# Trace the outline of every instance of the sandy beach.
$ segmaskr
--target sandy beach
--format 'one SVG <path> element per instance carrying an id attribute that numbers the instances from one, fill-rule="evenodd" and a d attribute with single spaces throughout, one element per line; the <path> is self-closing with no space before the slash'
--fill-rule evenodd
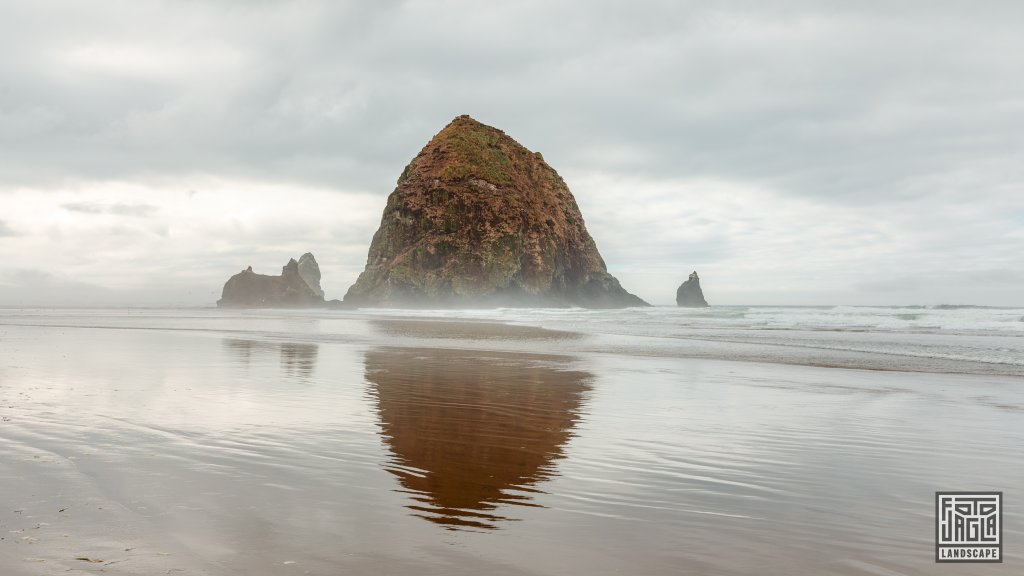
<path id="1" fill-rule="evenodd" d="M 1005 490 L 1005 562 L 984 567 L 986 574 L 1017 574 L 1024 556 L 1024 513 L 1012 494 L 1024 481 L 1024 390 L 1021 378 L 1012 374 L 946 374 L 923 358 L 917 371 L 803 366 L 790 355 L 779 362 L 709 358 L 717 343 L 708 337 L 686 358 L 665 338 L 614 335 L 592 325 L 551 329 L 466 318 L 452 320 L 365 314 L 80 311 L 72 313 L 19 311 L 3 314 L 0 377 L 0 572 L 7 574 L 619 574 L 961 574 L 959 567 L 933 563 L 935 490 Z M 741 345 L 771 358 L 771 345 L 746 342 Z"/>
<path id="2" fill-rule="evenodd" d="M 266 1 L 22 1 L 0 4 L 0 576 L 1024 576 L 1024 99 L 1024 2 L 688 2 Z"/>

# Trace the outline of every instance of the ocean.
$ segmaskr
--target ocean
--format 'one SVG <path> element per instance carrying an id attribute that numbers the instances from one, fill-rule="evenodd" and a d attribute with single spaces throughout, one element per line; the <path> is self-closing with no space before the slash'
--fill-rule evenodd
<path id="1" fill-rule="evenodd" d="M 986 574 L 1019 574 L 1024 555 L 1024 512 L 1015 491 L 1024 484 L 1024 309 L 963 307 L 716 307 L 700 309 L 317 310 L 124 309 L 118 310 L 0 310 L 0 574 L 337 574 L 962 574 L 964 565 L 935 564 L 936 491 L 1003 491 L 1003 564 L 982 565 Z"/>
<path id="2" fill-rule="evenodd" d="M 769 362 L 823 365 L 839 364 L 850 368 L 947 371 L 961 373 L 1024 375 L 1024 308 L 997 308 L 943 305 L 891 307 L 819 306 L 812 307 L 720 306 L 701 309 L 670 307 L 635 308 L 620 310 L 551 309 L 446 310 L 445 317 L 500 322 L 578 332 L 595 337 L 587 348 L 662 354 L 675 357 L 709 357 L 723 359 L 753 359 Z M 430 311 L 387 310 L 378 313 L 431 318 L 438 313 Z"/>

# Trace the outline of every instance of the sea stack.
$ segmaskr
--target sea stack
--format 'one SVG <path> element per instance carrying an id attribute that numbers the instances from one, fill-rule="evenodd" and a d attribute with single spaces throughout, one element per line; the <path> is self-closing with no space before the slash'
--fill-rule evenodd
<path id="1" fill-rule="evenodd" d="M 709 305 L 705 299 L 700 286 L 700 281 L 697 272 L 693 271 L 685 282 L 679 286 L 677 290 L 676 299 L 677 305 L 681 307 L 708 307 Z"/>
<path id="2" fill-rule="evenodd" d="M 319 268 L 312 254 L 306 253 L 302 258 L 306 260 L 307 273 L 311 274 L 310 270 L 315 270 L 315 288 L 302 277 L 299 263 L 292 258 L 283 268 L 280 276 L 263 275 L 254 273 L 251 266 L 233 276 L 225 283 L 221 298 L 217 303 L 218 307 L 254 308 L 269 307 L 321 307 L 325 306 L 322 290 L 319 289 Z"/>
<path id="3" fill-rule="evenodd" d="M 372 238 L 365 269 L 345 295 L 345 303 L 357 306 L 448 307 L 540 306 L 610 308 L 648 305 L 622 288 L 608 272 L 568 186 L 539 153 L 531 152 L 501 131 L 461 115 L 434 136 L 404 170 L 386 204 L 379 228 Z"/>
<path id="4" fill-rule="evenodd" d="M 318 264 L 312 253 L 307 252 L 300 257 L 297 263 L 299 275 L 314 292 L 322 298 L 324 294 L 320 284 L 321 274 Z"/>

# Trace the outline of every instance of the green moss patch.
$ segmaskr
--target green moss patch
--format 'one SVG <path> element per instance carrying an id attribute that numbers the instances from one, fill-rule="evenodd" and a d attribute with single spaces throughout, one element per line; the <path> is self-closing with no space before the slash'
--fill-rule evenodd
<path id="1" fill-rule="evenodd" d="M 453 156 L 441 172 L 441 179 L 450 182 L 459 181 L 472 176 L 497 185 L 507 185 L 511 183 L 510 167 L 512 162 L 500 147 L 501 134 L 493 129 L 478 123 L 462 122 L 449 127 L 443 143 Z"/>

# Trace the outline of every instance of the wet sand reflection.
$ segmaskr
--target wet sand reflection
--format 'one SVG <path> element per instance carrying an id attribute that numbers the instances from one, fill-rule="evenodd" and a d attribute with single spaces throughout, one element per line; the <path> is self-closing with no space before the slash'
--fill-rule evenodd
<path id="1" fill-rule="evenodd" d="M 318 344 L 306 343 L 282 343 L 230 338 L 226 338 L 222 341 L 226 349 L 230 351 L 240 364 L 249 365 L 252 361 L 255 355 L 273 353 L 279 354 L 279 360 L 282 373 L 285 378 L 290 379 L 308 380 L 315 372 L 319 348 Z"/>
<path id="2" fill-rule="evenodd" d="M 369 325 L 376 331 L 385 336 L 393 336 L 432 339 L 503 340 L 576 340 L 585 337 L 580 333 L 531 326 L 497 323 L 490 321 L 421 319 L 407 318 L 378 318 L 369 321 Z"/>
<path id="3" fill-rule="evenodd" d="M 379 348 L 366 353 L 365 369 L 369 395 L 376 404 L 383 437 L 392 455 L 386 469 L 394 474 L 415 503 L 408 505 L 415 515 L 452 529 L 480 528 L 493 529 L 506 518 L 497 510 L 507 505 L 532 506 L 537 484 L 557 474 L 554 462 L 563 456 L 563 449 L 583 411 L 591 376 L 584 372 L 565 369 L 565 357 L 433 349 Z"/>

